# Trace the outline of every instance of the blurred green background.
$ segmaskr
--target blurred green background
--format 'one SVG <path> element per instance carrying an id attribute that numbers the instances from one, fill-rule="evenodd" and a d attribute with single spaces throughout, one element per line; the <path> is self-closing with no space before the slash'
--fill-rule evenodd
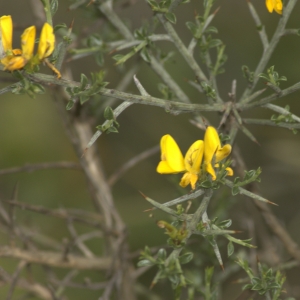
<path id="1" fill-rule="evenodd" d="M 33 98 L 23 95 L 4 94 L 0 96 L 0 169 L 33 163 L 63 161 L 78 161 L 65 132 L 59 116 L 50 95 L 46 94 Z M 260 146 L 253 143 L 240 132 L 236 141 L 241 149 L 249 170 L 262 167 L 260 190 L 263 196 L 280 206 L 271 208 L 298 244 L 300 244 L 299 228 L 300 224 L 300 158 L 300 137 L 287 130 L 270 127 L 248 126 L 259 142 Z M 174 116 L 166 113 L 163 109 L 135 104 L 128 109 L 117 119 L 121 126 L 118 134 L 103 135 L 98 141 L 97 147 L 101 153 L 107 178 L 130 159 L 145 150 L 158 144 L 162 135 L 169 133 L 175 138 L 184 153 L 190 144 L 197 139 L 203 139 L 203 133 L 189 122 L 192 117 L 188 114 Z M 129 238 L 132 251 L 141 249 L 146 245 L 152 246 L 166 243 L 166 237 L 154 222 L 165 216 L 156 212 L 152 218 L 142 211 L 149 207 L 138 191 L 160 202 L 171 200 L 187 190 L 175 188 L 171 176 L 164 176 L 156 173 L 155 169 L 159 159 L 159 152 L 128 171 L 113 187 L 113 193 L 117 206 L 129 229 Z M 228 93 L 231 89 L 232 80 L 237 79 L 237 93 L 239 97 L 246 86 L 241 70 L 241 65 L 247 65 L 253 70 L 261 56 L 262 48 L 254 23 L 249 13 L 246 0 L 217 0 L 215 6 L 220 8 L 212 24 L 219 29 L 218 38 L 225 42 L 228 59 L 225 65 L 226 72 L 218 77 L 219 90 L 223 100 L 229 100 Z M 81 208 L 89 210 L 93 209 L 83 174 L 79 171 L 69 170 L 48 170 L 0 177 L 0 198 L 10 200 L 15 184 L 19 187 L 18 201 L 54 208 Z M 300 36 L 284 36 L 267 67 L 274 65 L 279 74 L 287 77 L 289 81 L 281 83 L 281 89 L 292 85 L 300 80 Z M 19 38 L 24 28 L 36 23 L 32 8 L 38 1 L 20 0 L 0 0 L 1 15 L 11 14 L 16 28 L 14 32 L 14 46 L 19 45 Z M 58 241 L 69 235 L 64 222 L 24 211 L 17 210 L 16 222 L 25 224 L 49 235 Z M 74 32 L 78 33 L 93 24 L 89 8 L 68 11 L 70 1 L 60 0 L 58 11 L 54 18 L 54 24 L 65 23 L 69 25 L 74 18 Z M 193 74 L 176 51 L 173 59 L 165 66 L 172 76 L 195 103 L 204 103 L 205 99 L 184 80 L 187 78 L 193 80 Z M 133 0 L 129 6 L 122 6 L 126 1 L 116 3 L 117 11 L 132 30 L 138 28 L 153 14 L 143 0 Z M 202 1 L 192 1 L 191 3 L 175 11 L 178 21 L 175 27 L 186 44 L 190 42 L 191 36 L 185 25 L 186 20 L 193 21 L 194 11 L 202 13 Z M 150 95 L 162 97 L 156 85 L 160 80 L 147 65 L 143 64 L 137 72 L 137 76 Z M 240 199 L 237 206 L 232 206 L 231 215 L 235 221 L 233 229 L 248 231 L 245 219 L 253 218 L 247 210 L 247 205 L 240 205 L 241 201 L 252 201 L 249 199 Z M 81 72 L 87 75 L 99 70 L 92 57 L 68 63 L 72 70 L 75 81 L 79 80 Z M 256 7 L 269 35 L 273 33 L 280 16 L 268 13 L 263 0 L 255 0 L 251 2 Z M 110 89 L 116 87 L 125 70 L 114 67 L 112 57 L 107 54 L 105 68 Z M 300 115 L 300 91 L 276 102 L 280 107 L 289 104 L 294 114 Z M 300 295 L 300 268 L 295 268 L 287 273 L 292 291 L 291 295 Z M 98 292 L 80 290 L 73 292 L 71 299 L 97 299 Z M 265 109 L 254 109 L 242 115 L 253 118 L 269 118 L 273 113 Z M 298 3 L 288 24 L 288 28 L 299 28 L 300 3 Z M 233 299 L 241 286 L 231 285 L 224 292 L 224 299 Z M 1 266 L 11 273 L 14 269 L 16 263 L 8 259 L 0 259 Z M 2 72 L 0 79 L 0 89 L 10 84 L 11 76 Z M 204 114 L 214 126 L 218 126 L 219 118 L 214 114 Z M 161 46 L 166 52 L 175 50 L 171 43 L 161 42 Z M 1 244 L 7 244 L 9 238 L 4 233 L 0 237 Z M 126 91 L 138 94 L 136 87 L 132 83 Z M 98 24 L 94 31 L 101 35 L 102 27 Z M 144 278 L 145 285 L 150 285 L 151 276 Z M 7 289 L 1 286 L 0 295 L 6 295 Z M 96 254 L 99 246 L 96 241 L 92 248 Z M 221 201 L 231 201 L 229 193 Z M 100 115 L 96 123 L 102 124 L 104 120 Z M 263 88 L 264 84 L 262 79 L 257 87 Z M 133 62 L 129 60 L 125 66 L 130 66 Z M 99 275 L 95 274 L 94 280 L 100 279 Z M 59 271 L 61 275 L 66 271 Z"/>

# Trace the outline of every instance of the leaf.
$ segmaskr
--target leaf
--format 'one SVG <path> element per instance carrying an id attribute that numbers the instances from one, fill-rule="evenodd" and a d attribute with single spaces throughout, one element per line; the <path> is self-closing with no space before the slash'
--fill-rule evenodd
<path id="1" fill-rule="evenodd" d="M 157 259 L 164 261 L 165 261 L 165 260 L 167 256 L 166 250 L 162 248 L 162 249 L 159 250 L 157 254 Z"/>
<path id="2" fill-rule="evenodd" d="M 108 120 L 114 120 L 115 116 L 114 118 L 114 113 L 112 108 L 108 106 L 108 107 L 105 108 L 104 113 L 104 118 Z"/>
<path id="3" fill-rule="evenodd" d="M 110 127 L 106 130 L 106 132 L 107 134 L 112 133 L 118 133 L 118 131 L 116 127 L 112 126 Z"/>
<path id="4" fill-rule="evenodd" d="M 190 262 L 193 258 L 193 254 L 192 252 L 188 252 L 179 257 L 179 262 L 182 264 L 186 264 Z"/>
<path id="5" fill-rule="evenodd" d="M 52 0 L 50 4 L 50 7 L 52 18 L 57 11 L 58 9 L 58 0 Z"/>
<path id="6" fill-rule="evenodd" d="M 80 84 L 80 90 L 84 90 L 86 87 L 88 83 L 88 79 L 86 75 L 82 73 L 81 75 Z"/>
<path id="7" fill-rule="evenodd" d="M 175 24 L 176 24 L 177 19 L 176 18 L 175 14 L 170 12 L 167 12 L 165 15 L 166 18 L 170 23 Z"/>
<path id="8" fill-rule="evenodd" d="M 234 252 L 234 246 L 232 242 L 230 241 L 227 246 L 227 252 L 229 258 Z"/>
<path id="9" fill-rule="evenodd" d="M 232 195 L 234 196 L 240 193 L 239 187 L 234 186 L 232 189 Z"/>
<path id="10" fill-rule="evenodd" d="M 150 261 L 146 259 L 142 260 L 137 263 L 138 268 L 139 267 L 153 266 L 153 263 Z"/>
<path id="11" fill-rule="evenodd" d="M 63 28 L 67 28 L 67 25 L 64 23 L 60 24 L 55 25 L 54 30 L 53 28 L 54 33 L 58 31 L 59 29 Z"/>
<path id="12" fill-rule="evenodd" d="M 66 110 L 71 110 L 73 107 L 75 103 L 73 100 L 71 100 L 67 103 L 66 108 Z"/>

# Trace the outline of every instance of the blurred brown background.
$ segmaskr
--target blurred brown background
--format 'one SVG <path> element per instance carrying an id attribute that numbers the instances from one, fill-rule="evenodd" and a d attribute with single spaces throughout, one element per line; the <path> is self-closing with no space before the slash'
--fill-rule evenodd
<path id="1" fill-rule="evenodd" d="M 48 93 L 32 98 L 27 96 L 8 94 L 0 95 L 0 169 L 32 163 L 62 161 L 78 161 L 66 135 L 55 106 Z M 280 205 L 272 208 L 296 242 L 300 244 L 299 230 L 300 226 L 300 137 L 287 130 L 267 127 L 248 126 L 261 145 L 254 144 L 240 132 L 237 140 L 249 169 L 256 169 L 261 165 L 262 171 L 260 189 L 263 196 Z M 108 177 L 127 161 L 141 152 L 158 144 L 162 135 L 169 133 L 174 137 L 184 152 L 194 140 L 203 138 L 203 133 L 188 121 L 192 118 L 188 114 L 173 116 L 158 108 L 139 105 L 132 105 L 118 119 L 120 126 L 119 133 L 100 136 L 98 145 Z M 162 203 L 177 197 L 178 193 L 169 177 L 157 174 L 155 170 L 160 157 L 158 153 L 130 170 L 115 184 L 113 191 L 117 205 L 129 229 L 129 236 L 132 252 L 147 245 L 151 246 L 165 243 L 166 237 L 161 229 L 154 222 L 165 215 L 156 213 L 152 219 L 142 211 L 149 207 L 138 191 Z M 262 53 L 262 47 L 253 21 L 249 13 L 246 0 L 218 0 L 214 6 L 221 8 L 212 24 L 220 30 L 218 36 L 226 45 L 226 52 L 229 58 L 225 65 L 226 72 L 218 77 L 219 90 L 223 99 L 227 100 L 233 78 L 237 80 L 237 94 L 241 95 L 246 85 L 241 70 L 241 65 L 248 65 L 250 69 L 254 69 Z M 17 183 L 19 188 L 18 201 L 54 208 L 58 207 L 93 209 L 83 175 L 80 171 L 68 170 L 49 170 L 0 177 L 0 197 L 9 200 Z M 281 84 L 282 89 L 300 81 L 300 36 L 287 36 L 283 37 L 268 66 L 274 65 L 279 74 L 287 77 L 288 81 Z M 38 5 L 39 0 L 0 0 L 1 15 L 11 14 L 15 25 L 14 36 L 14 45 L 19 46 L 19 37 L 25 27 L 35 24 L 33 6 Z M 61 241 L 63 237 L 68 235 L 63 222 L 48 217 L 17 210 L 17 222 L 23 222 L 29 226 L 35 227 Z M 195 103 L 204 103 L 204 98 L 185 81 L 186 78 L 193 79 L 193 74 L 176 51 L 172 61 L 166 66 L 170 73 Z M 74 18 L 74 33 L 90 25 L 91 21 L 87 10 L 68 11 L 70 1 L 60 0 L 58 11 L 54 18 L 54 24 L 65 23 L 69 25 Z M 152 13 L 144 1 L 138 0 L 128 6 L 116 9 L 132 29 L 138 28 Z M 192 0 L 190 4 L 176 11 L 178 21 L 175 27 L 186 44 L 190 41 L 191 35 L 185 25 L 186 21 L 193 20 L 194 11 L 202 12 L 202 1 Z M 161 96 L 157 88 L 158 79 L 145 63 L 137 72 L 137 76 L 148 92 L 154 96 Z M 280 16 L 268 13 L 263 0 L 255 0 L 251 3 L 256 7 L 269 35 L 273 32 Z M 87 58 L 69 63 L 75 80 L 79 80 L 81 72 L 89 76 L 90 72 L 99 70 L 92 58 Z M 246 230 L 245 217 L 251 218 L 246 206 L 236 205 L 231 209 L 235 222 L 232 227 L 238 230 Z M 107 73 L 106 80 L 110 82 L 108 88 L 115 88 L 122 75 L 121 71 L 113 67 L 113 59 L 107 55 L 104 69 Z M 293 113 L 300 116 L 300 91 L 274 103 L 283 106 L 289 104 Z M 287 273 L 295 295 L 300 293 L 300 268 L 295 268 Z M 265 109 L 254 109 L 246 113 L 249 118 L 269 118 L 273 113 Z M 75 291 L 72 299 L 96 299 L 97 293 L 83 290 Z M 289 23 L 289 28 L 299 28 L 300 3 L 298 3 Z M 13 269 L 15 262 L 7 259 L 0 259 L 0 264 L 8 271 Z M 0 88 L 7 86 L 11 77 L 1 72 Z M 205 114 L 217 128 L 219 119 L 213 114 Z M 170 43 L 160 43 L 166 51 L 174 50 Z M 0 234 L 0 244 L 6 244 L 8 240 L 7 236 Z M 132 83 L 127 91 L 138 94 L 136 87 Z M 233 299 L 231 290 L 226 297 L 226 290 L 223 299 Z M 0 288 L 0 295 L 6 295 L 7 288 Z M 104 119 L 100 116 L 97 124 L 102 124 Z M 263 88 L 264 84 L 262 79 L 258 88 Z M 144 280 L 150 284 L 151 277 Z M 101 26 L 96 30 L 101 35 Z M 240 199 L 239 201 L 252 201 L 249 199 Z M 121 2 L 117 2 L 117 7 L 121 6 Z M 95 251 L 99 245 L 94 244 Z"/>

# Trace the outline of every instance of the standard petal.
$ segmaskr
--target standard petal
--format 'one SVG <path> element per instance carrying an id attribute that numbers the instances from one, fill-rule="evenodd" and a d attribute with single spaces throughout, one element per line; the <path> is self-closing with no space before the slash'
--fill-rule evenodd
<path id="1" fill-rule="evenodd" d="M 53 33 L 53 28 L 49 23 L 45 23 L 43 26 L 40 37 L 38 48 L 38 51 L 37 49 L 39 59 L 41 60 L 51 55 L 54 49 L 55 41 L 55 36 Z"/>
<path id="2" fill-rule="evenodd" d="M 200 172 L 200 168 L 202 161 L 204 149 L 203 141 L 202 140 L 198 140 L 191 145 L 186 154 L 184 160 L 186 170 L 194 174 L 198 174 Z"/>
<path id="3" fill-rule="evenodd" d="M 181 172 L 185 170 L 183 156 L 175 140 L 170 135 L 166 135 L 161 138 L 160 147 L 161 145 L 161 161 L 166 161 L 169 167 L 169 170 L 173 170 L 174 171 L 168 173 L 177 173 Z M 163 170 L 168 168 L 161 168 L 160 166 L 159 170 Z M 161 166 L 165 166 L 164 164 Z"/>
<path id="4" fill-rule="evenodd" d="M 177 173 L 177 171 L 171 168 L 168 163 L 167 161 L 160 161 L 157 167 L 156 171 L 161 174 L 172 174 Z"/>
<path id="5" fill-rule="evenodd" d="M 31 26 L 24 30 L 24 31 L 21 37 L 22 52 L 22 56 L 28 61 L 32 56 L 33 55 L 34 47 L 35 40 L 36 30 L 35 26 Z"/>
<path id="6" fill-rule="evenodd" d="M 266 6 L 269 12 L 272 13 L 274 8 L 273 0 L 266 0 Z"/>
<path id="7" fill-rule="evenodd" d="M 280 0 L 276 0 L 276 5 L 275 3 L 274 9 L 278 14 L 282 14 L 283 4 L 282 6 L 282 1 Z"/>
<path id="8" fill-rule="evenodd" d="M 2 42 L 3 48 L 5 52 L 10 51 L 12 50 L 12 46 L 13 28 L 12 19 L 10 15 L 0 17 L 0 28 L 2 36 Z"/>
<path id="9" fill-rule="evenodd" d="M 206 130 L 204 138 L 204 157 L 205 163 L 211 163 L 212 160 L 214 155 L 218 148 L 222 147 L 221 146 L 218 134 L 215 128 L 211 126 L 209 126 Z"/>

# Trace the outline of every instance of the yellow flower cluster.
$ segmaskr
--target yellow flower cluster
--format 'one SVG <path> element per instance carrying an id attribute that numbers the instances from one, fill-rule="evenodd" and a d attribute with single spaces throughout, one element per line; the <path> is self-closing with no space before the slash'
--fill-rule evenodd
<path id="1" fill-rule="evenodd" d="M 219 167 L 218 163 L 228 156 L 231 152 L 231 145 L 227 144 L 222 147 L 218 134 L 215 128 L 210 125 L 206 130 L 204 138 L 204 141 L 198 140 L 191 145 L 184 158 L 175 140 L 169 135 L 164 135 L 161 139 L 160 143 L 161 149 L 161 160 L 157 167 L 157 172 L 161 174 L 168 174 L 185 172 L 180 182 L 181 187 L 185 187 L 190 183 L 193 190 L 194 189 L 198 180 L 200 173 L 201 164 L 204 156 L 204 169 L 212 176 L 212 180 L 216 180 L 216 175 L 214 167 Z M 230 168 L 226 168 L 227 175 L 232 176 L 234 171 Z"/>
<path id="2" fill-rule="evenodd" d="M 43 25 L 38 46 L 37 53 L 35 56 L 33 56 L 35 39 L 36 34 L 36 30 L 35 26 L 31 26 L 25 29 L 21 37 L 21 49 L 13 49 L 12 45 L 13 33 L 13 24 L 11 16 L 7 15 L 0 18 L 0 29 L 2 37 L 2 45 L 5 55 L 0 61 L 3 66 L 4 64 L 4 69 L 11 71 L 22 69 L 29 61 L 33 59 L 36 64 L 37 64 L 43 61 L 49 56 L 51 55 L 54 49 L 55 42 L 55 38 L 51 24 L 46 23 Z M 50 65 L 54 72 L 56 72 L 58 78 L 61 77 L 59 71 L 54 68 L 54 66 Z"/>
<path id="3" fill-rule="evenodd" d="M 282 5 L 282 0 L 266 0 L 266 6 L 269 12 L 272 13 L 274 9 L 278 14 L 282 14 L 283 4 Z"/>

